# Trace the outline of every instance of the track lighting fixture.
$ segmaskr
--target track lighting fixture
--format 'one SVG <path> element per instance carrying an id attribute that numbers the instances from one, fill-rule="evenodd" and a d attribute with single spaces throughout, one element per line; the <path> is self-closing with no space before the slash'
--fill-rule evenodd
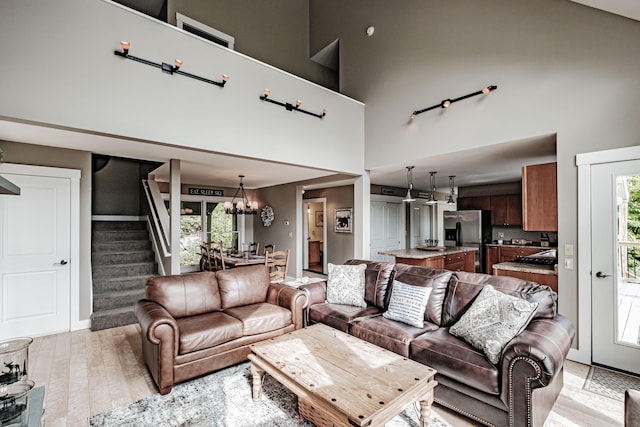
<path id="1" fill-rule="evenodd" d="M 417 115 L 437 108 L 449 108 L 453 103 L 475 96 L 483 94 L 485 95 L 490 93 L 492 91 L 497 89 L 497 85 L 492 85 L 484 88 L 480 90 L 454 99 L 446 99 L 442 101 L 438 104 L 419 110 L 414 110 L 410 116 L 411 120 L 415 119 Z"/>
<path id="2" fill-rule="evenodd" d="M 269 98 L 270 93 L 270 89 L 264 89 L 263 94 L 259 98 L 264 101 L 265 101 L 284 107 L 288 111 L 297 111 L 323 119 L 326 114 L 328 113 L 328 109 L 323 109 L 321 114 L 314 113 L 304 110 L 300 108 L 302 101 L 298 99 L 295 103 L 295 105 L 287 102 L 280 102 Z"/>
<path id="3" fill-rule="evenodd" d="M 406 167 L 407 171 L 407 176 L 408 186 L 407 193 L 406 198 L 402 200 L 405 202 L 412 202 L 416 200 L 412 195 L 413 186 L 412 179 L 412 171 L 414 168 L 414 166 L 408 166 Z"/>
<path id="4" fill-rule="evenodd" d="M 173 65 L 166 63 L 157 63 L 141 58 L 129 54 L 130 44 L 128 41 L 121 41 L 121 45 L 122 51 L 117 50 L 113 51 L 115 55 L 161 69 L 162 72 L 169 74 L 177 74 L 192 78 L 203 82 L 219 86 L 223 88 L 229 79 L 229 76 L 222 74 L 222 81 L 215 81 L 179 70 L 183 64 L 182 60 L 176 58 Z"/>
<path id="5" fill-rule="evenodd" d="M 435 176 L 437 172 L 435 171 L 431 171 L 430 173 L 429 171 L 430 177 L 430 192 L 426 202 L 428 204 L 436 204 L 437 200 L 435 196 L 436 190 L 436 183 Z"/>

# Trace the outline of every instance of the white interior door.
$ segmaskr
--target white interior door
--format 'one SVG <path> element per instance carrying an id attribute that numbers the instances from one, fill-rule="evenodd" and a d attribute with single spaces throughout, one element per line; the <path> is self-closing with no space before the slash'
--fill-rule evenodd
<path id="1" fill-rule="evenodd" d="M 640 231 L 637 226 L 638 214 L 633 213 L 640 210 L 640 191 L 640 161 L 627 161 L 594 165 L 591 169 L 591 254 L 592 272 L 591 276 L 592 296 L 592 362 L 640 374 Z"/>
<path id="2" fill-rule="evenodd" d="M 405 244 L 406 236 L 403 203 L 398 201 L 374 200 L 373 195 L 370 203 L 371 207 L 370 256 L 371 260 L 382 261 L 395 262 L 395 258 L 390 256 L 384 256 L 377 253 L 381 251 L 403 249 Z"/>
<path id="3" fill-rule="evenodd" d="M 20 196 L 0 195 L 0 340 L 22 336 L 36 336 L 70 329 L 70 295 L 71 281 L 70 274 L 71 204 L 71 179 L 62 178 L 12 174 L 1 174 L 6 178 L 21 188 Z"/>

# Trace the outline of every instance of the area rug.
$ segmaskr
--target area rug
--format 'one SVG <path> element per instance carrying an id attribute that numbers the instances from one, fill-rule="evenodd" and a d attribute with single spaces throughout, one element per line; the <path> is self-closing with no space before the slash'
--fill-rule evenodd
<path id="1" fill-rule="evenodd" d="M 604 368 L 592 366 L 585 381 L 583 389 L 618 400 L 624 401 L 624 394 L 626 389 L 635 389 L 640 390 L 640 377 L 629 375 Z"/>
<path id="2" fill-rule="evenodd" d="M 217 372 L 204 377 L 175 386 L 170 394 L 164 395 L 157 394 L 123 407 L 117 408 L 89 418 L 89 426 L 111 427 L 115 426 L 158 427 L 218 426 L 223 427 L 246 427 L 250 426 L 271 427 L 312 427 L 313 424 L 298 417 L 297 397 L 267 374 L 264 379 L 262 404 L 254 404 L 252 397 L 252 382 L 249 363 L 244 363 Z M 390 427 L 419 427 L 417 406 L 411 406 L 386 425 Z M 437 427 L 448 427 L 447 423 L 433 416 L 431 425 Z"/>

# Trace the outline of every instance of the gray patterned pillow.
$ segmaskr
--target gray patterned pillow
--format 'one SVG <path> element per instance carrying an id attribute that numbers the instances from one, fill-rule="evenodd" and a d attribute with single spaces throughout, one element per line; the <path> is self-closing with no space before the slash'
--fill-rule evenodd
<path id="1" fill-rule="evenodd" d="M 497 291 L 490 285 L 486 285 L 478 295 L 472 305 L 462 316 L 459 321 L 450 328 L 450 333 L 461 338 L 478 349 L 483 351 L 489 360 L 495 364 L 499 363 L 502 351 L 505 345 L 526 327 L 535 313 L 538 304 L 529 302 L 523 299 Z"/>
<path id="2" fill-rule="evenodd" d="M 352 265 L 336 265 L 328 263 L 327 295 L 326 299 L 328 303 L 342 304 L 361 307 L 367 307 L 364 297 L 365 293 L 365 274 L 366 264 Z"/>
<path id="3" fill-rule="evenodd" d="M 388 310 L 383 313 L 383 317 L 389 319 L 399 321 L 420 328 L 424 328 L 424 315 L 426 307 L 432 288 L 430 287 L 415 286 L 394 280 L 388 307 Z"/>

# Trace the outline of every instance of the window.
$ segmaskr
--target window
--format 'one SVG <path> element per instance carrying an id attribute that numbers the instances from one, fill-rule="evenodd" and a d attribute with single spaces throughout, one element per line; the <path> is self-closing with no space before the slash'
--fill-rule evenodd
<path id="1" fill-rule="evenodd" d="M 177 27 L 182 29 L 188 32 L 215 43 L 233 50 L 235 39 L 231 36 L 181 14 L 176 12 Z"/>

